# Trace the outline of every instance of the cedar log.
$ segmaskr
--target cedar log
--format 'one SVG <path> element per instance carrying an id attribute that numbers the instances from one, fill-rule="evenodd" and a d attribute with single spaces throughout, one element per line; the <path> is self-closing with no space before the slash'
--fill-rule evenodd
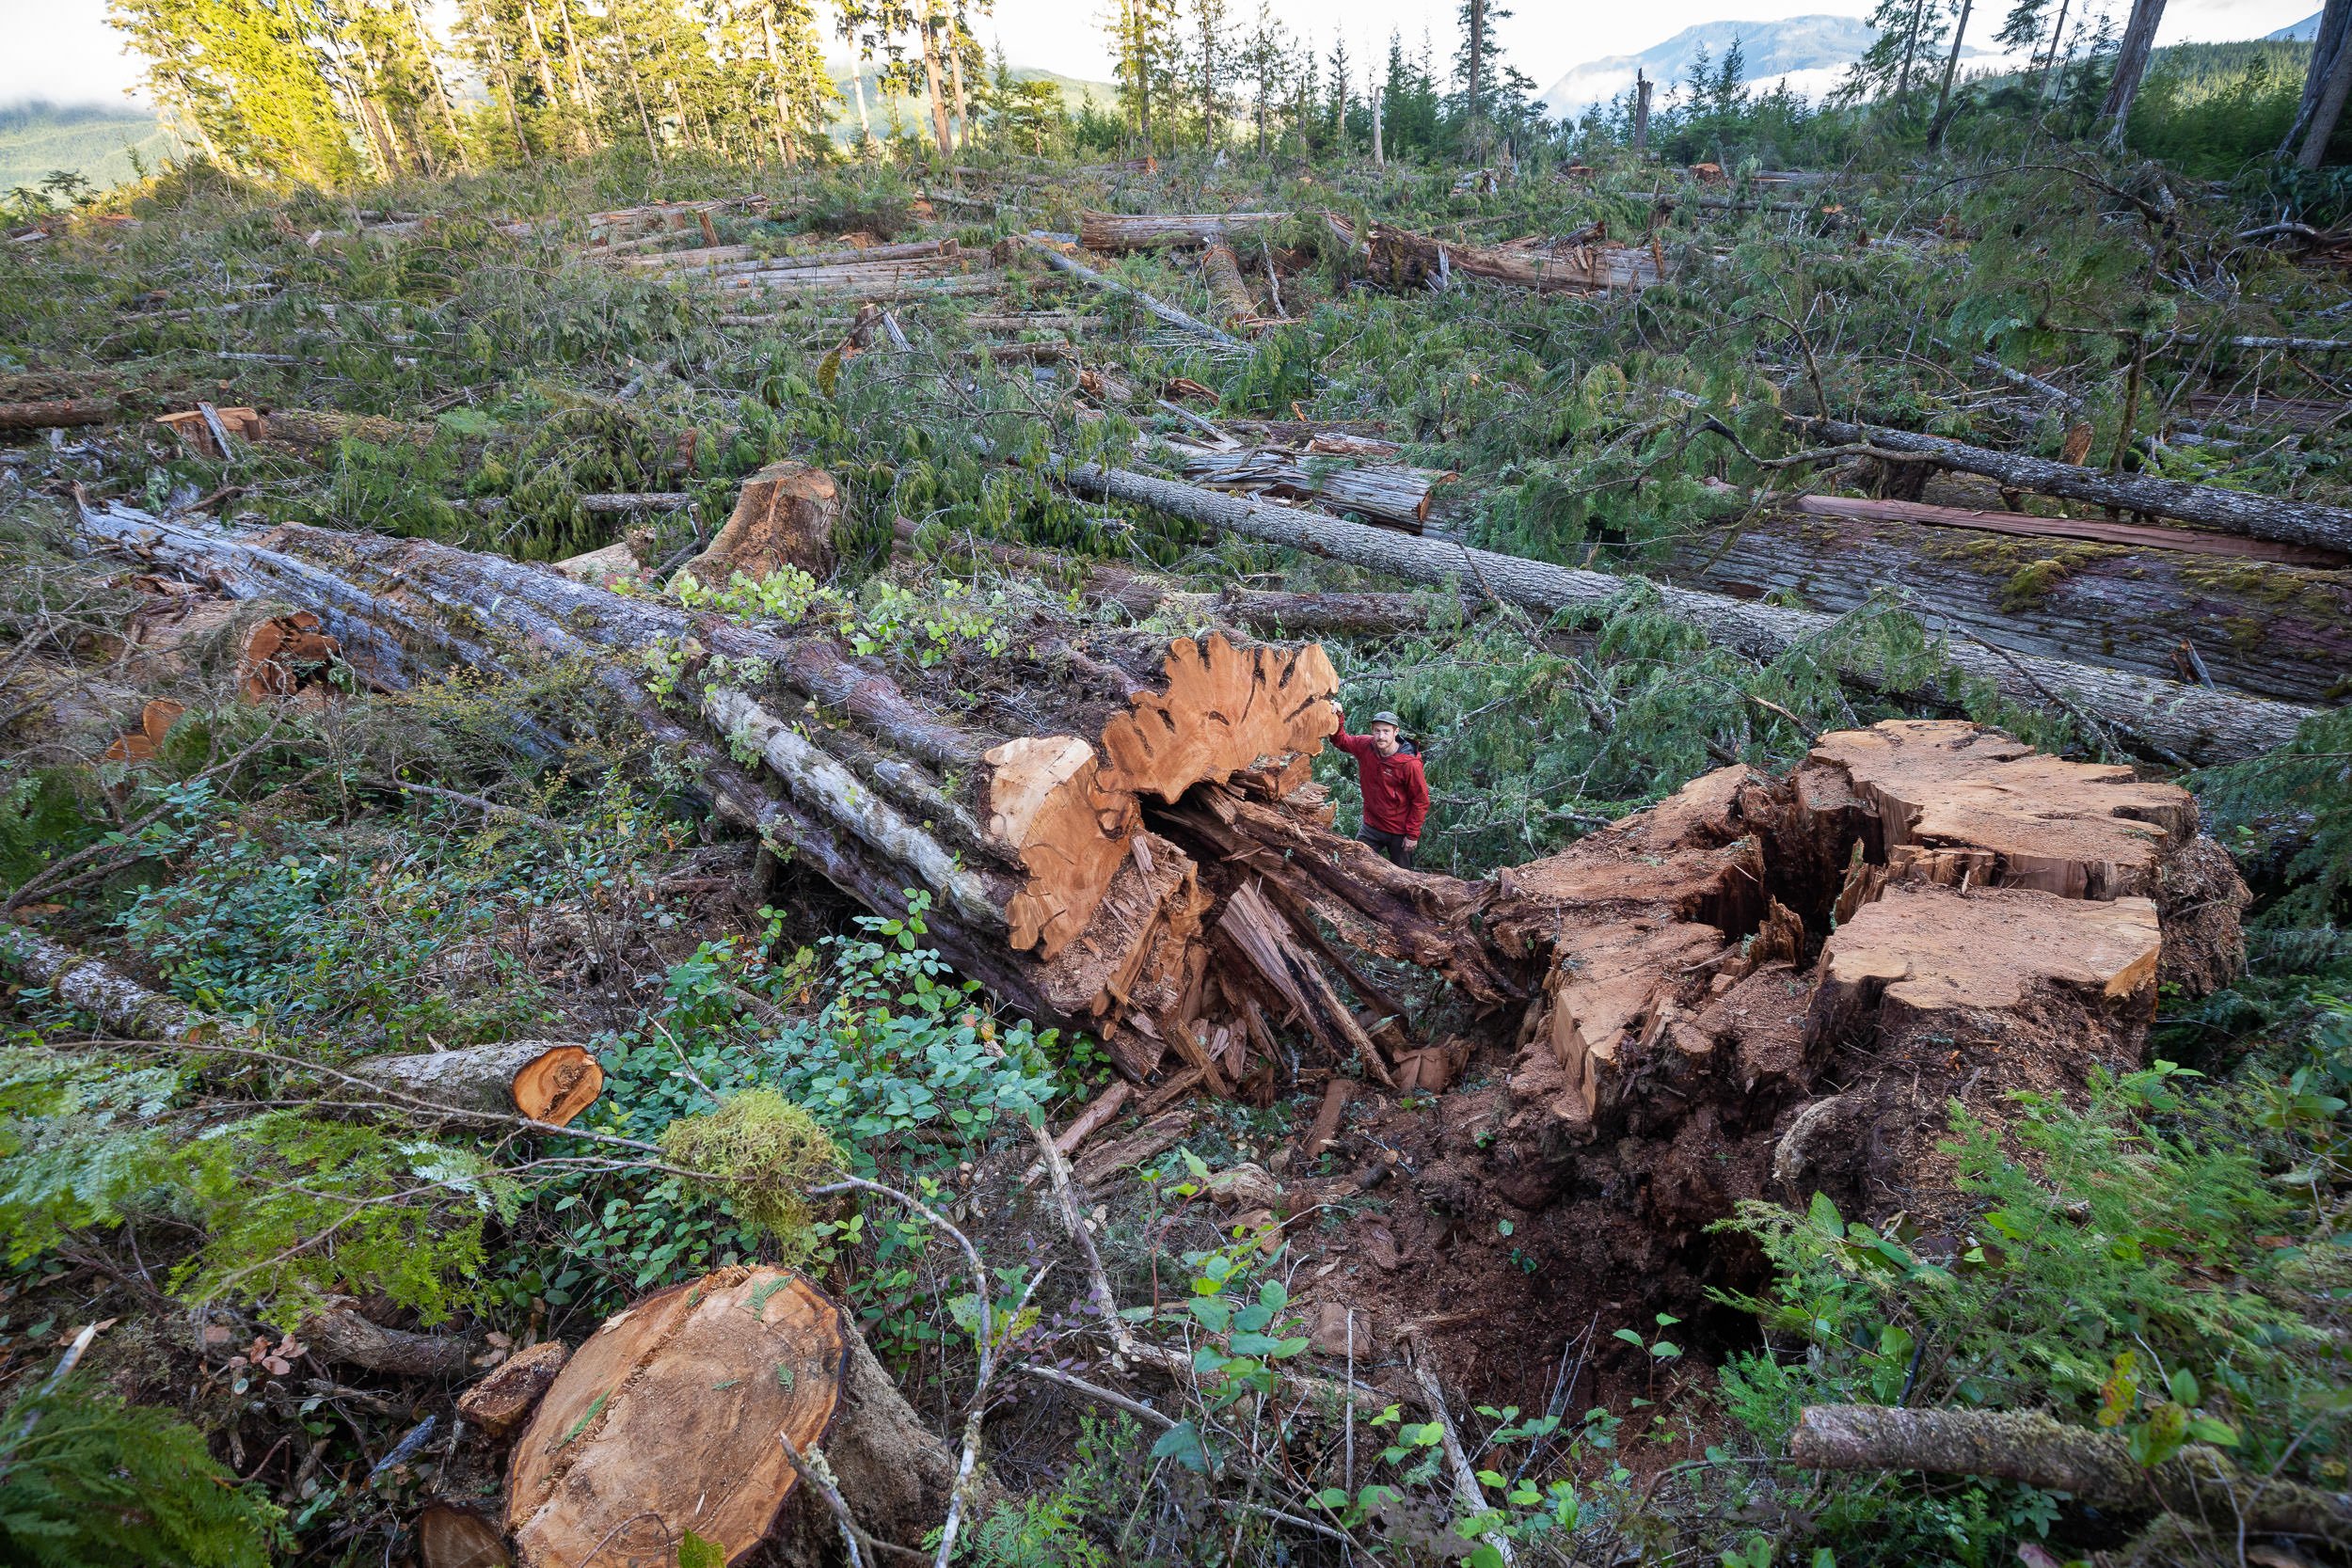
<path id="1" fill-rule="evenodd" d="M 2033 457 L 2002 453 L 1945 438 L 1883 427 L 1819 419 L 1794 420 L 1809 435 L 1839 444 L 1866 444 L 1947 467 L 1982 475 L 2012 487 L 2155 515 L 2169 516 L 2262 539 L 2310 546 L 2339 552 L 2352 552 L 2352 508 L 2303 501 L 2144 474 L 2121 474 Z"/>
<path id="2" fill-rule="evenodd" d="M 1292 508 L 1265 505 L 1175 481 L 1092 465 L 1065 465 L 1064 480 L 1079 492 L 1145 505 L 1208 526 L 1422 582 L 1476 585 L 1501 599 L 1548 612 L 1609 606 L 1629 588 L 1626 578 L 1448 544 Z M 2026 706 L 2088 714 L 2153 749 L 2197 765 L 2241 759 L 2283 745 L 2316 709 L 2208 690 L 2080 664 L 1954 643 L 1946 654 L 1963 675 L 1988 681 L 2006 697 Z M 1657 590 L 1667 610 L 1695 624 L 1710 640 L 1762 661 L 1775 658 L 1801 645 L 1817 644 L 1836 626 L 1837 617 L 1667 586 Z M 1873 689 L 1887 689 L 1883 671 L 1851 658 L 1840 666 L 1841 675 Z"/>
<path id="3" fill-rule="evenodd" d="M 33 430 L 106 423 L 114 418 L 115 410 L 111 403 L 94 400 L 70 400 L 0 404 L 0 430 Z"/>

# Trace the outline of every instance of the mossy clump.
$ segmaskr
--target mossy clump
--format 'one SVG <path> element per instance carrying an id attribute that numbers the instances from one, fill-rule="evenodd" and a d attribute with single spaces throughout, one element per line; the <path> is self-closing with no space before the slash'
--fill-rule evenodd
<path id="1" fill-rule="evenodd" d="M 813 1235 L 806 1189 L 843 1164 L 841 1150 L 810 1113 L 774 1089 L 754 1088 L 727 1097 L 714 1111 L 672 1121 L 659 1135 L 662 1150 L 669 1161 L 700 1173 L 696 1183 L 711 1197 L 723 1200 L 739 1216 L 771 1232 L 789 1261 L 803 1254 Z"/>

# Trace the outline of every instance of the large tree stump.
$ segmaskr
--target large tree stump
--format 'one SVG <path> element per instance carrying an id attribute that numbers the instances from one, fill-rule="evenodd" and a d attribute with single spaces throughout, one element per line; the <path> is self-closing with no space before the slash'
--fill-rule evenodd
<path id="1" fill-rule="evenodd" d="M 793 566 L 820 580 L 831 576 L 834 562 L 833 534 L 841 515 L 841 501 L 835 481 L 823 470 L 788 459 L 761 468 L 745 481 L 732 515 L 708 546 L 681 568 L 707 588 L 723 588 L 738 572 L 756 582 Z"/>
<path id="2" fill-rule="evenodd" d="M 822 1455 L 862 1528 L 908 1546 L 940 1522 L 956 1463 L 899 1396 L 837 1305 L 803 1277 L 780 1269 L 734 1267 L 654 1293 L 611 1318 L 574 1354 L 515 1445 L 510 1469 L 506 1522 L 525 1568 L 619 1568 L 631 1563 L 673 1563 L 686 1530 L 720 1544 L 730 1563 L 741 1561 L 781 1527 L 812 1548 L 833 1537 L 830 1519 L 812 1536 L 810 1523 L 783 1517 L 801 1479 L 777 1439 L 786 1434 L 805 1457 Z"/>

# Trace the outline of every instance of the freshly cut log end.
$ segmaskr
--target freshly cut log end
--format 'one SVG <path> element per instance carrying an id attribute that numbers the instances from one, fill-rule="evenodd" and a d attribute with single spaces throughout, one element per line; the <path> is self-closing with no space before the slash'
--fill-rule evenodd
<path id="1" fill-rule="evenodd" d="M 319 686 L 328 666 L 342 655 L 340 641 L 323 631 L 320 617 L 307 610 L 260 622 L 248 634 L 239 658 L 237 676 L 241 692 L 247 702 L 291 697 Z"/>
<path id="2" fill-rule="evenodd" d="M 599 1097 L 604 1079 L 600 1065 L 585 1048 L 572 1044 L 558 1044 L 526 1064 L 514 1077 L 510 1090 L 516 1109 L 527 1117 L 560 1126 L 566 1125 Z"/>
<path id="3" fill-rule="evenodd" d="M 608 1320 L 565 1366 L 515 1447 L 509 1481 L 507 1526 L 525 1568 L 618 1568 L 630 1562 L 671 1562 L 686 1529 L 720 1544 L 730 1563 L 742 1561 L 765 1539 L 799 1479 L 776 1438 L 781 1432 L 804 1453 L 824 1444 L 839 1406 L 850 1332 L 838 1307 L 807 1280 L 780 1269 L 738 1267 L 658 1292 Z"/>
<path id="4" fill-rule="evenodd" d="M 517 1351 L 457 1398 L 457 1416 L 497 1440 L 509 1436 L 527 1420 L 556 1380 L 570 1354 L 567 1346 L 561 1339 L 548 1339 Z"/>
<path id="5" fill-rule="evenodd" d="M 139 729 L 120 736 L 107 748 L 103 757 L 108 761 L 139 762 L 154 759 L 169 730 L 185 711 L 184 705 L 169 699 L 154 699 L 144 705 Z"/>
<path id="6" fill-rule="evenodd" d="M 1091 923 L 1117 872 L 1128 858 L 1140 814 L 1131 794 L 1103 787 L 1095 749 L 1076 736 L 1022 736 L 988 751 L 983 759 L 991 766 L 988 831 L 1012 849 L 1028 874 L 1027 883 L 1006 905 L 1009 943 L 1015 950 L 1034 949 L 1050 961 Z"/>
<path id="7" fill-rule="evenodd" d="M 604 1075 L 593 1055 L 578 1043 L 515 1039 L 448 1051 L 369 1059 L 354 1065 L 350 1071 L 399 1095 L 435 1106 L 466 1111 L 517 1112 L 537 1120 L 565 1126 L 600 1095 Z"/>
<path id="8" fill-rule="evenodd" d="M 1316 752 L 1340 723 L 1331 700 L 1340 689 L 1336 672 L 1321 645 L 1238 647 L 1219 631 L 1203 641 L 1182 638 L 1171 645 L 1165 665 L 1166 691 L 1136 693 L 1131 712 L 1115 716 L 1105 726 L 1101 742 L 1115 785 L 1173 803 L 1197 784 L 1225 781 L 1266 757 Z"/>
<path id="9" fill-rule="evenodd" d="M 834 564 L 834 531 L 842 513 L 836 482 L 822 469 L 788 460 L 765 467 L 746 480 L 730 518 L 707 548 L 680 570 L 708 588 L 723 588 L 738 572 L 756 582 L 793 566 L 821 580 L 831 576 Z"/>

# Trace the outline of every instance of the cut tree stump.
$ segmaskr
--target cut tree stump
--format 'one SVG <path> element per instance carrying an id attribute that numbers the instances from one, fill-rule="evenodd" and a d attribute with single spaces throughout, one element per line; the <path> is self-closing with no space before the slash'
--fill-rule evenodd
<path id="1" fill-rule="evenodd" d="M 1831 846 L 1851 826 L 1860 826 L 1866 859 L 1895 880 L 1916 879 L 1947 886 L 2035 888 L 2066 898 L 2102 900 L 2132 895 L 2155 899 L 2165 915 L 2164 982 L 2197 981 L 2201 993 L 2233 979 L 2244 944 L 2238 918 L 2251 898 L 2218 846 L 2201 836 L 2195 798 L 2175 784 L 2139 782 L 2128 767 L 2067 762 L 1976 724 L 1948 721 L 1887 721 L 1870 728 L 1822 736 L 1799 771 L 1796 800 L 1817 845 Z"/>
<path id="2" fill-rule="evenodd" d="M 723 588 L 739 573 L 756 583 L 789 567 L 800 569 L 820 581 L 830 578 L 834 565 L 834 532 L 841 517 L 841 500 L 835 482 L 825 471 L 789 460 L 764 467 L 745 481 L 732 515 L 707 547 L 680 568 L 707 588 Z"/>
<path id="3" fill-rule="evenodd" d="M 859 1525 L 882 1539 L 911 1546 L 940 1522 L 956 1469 L 955 1460 L 907 1406 L 838 1306 L 803 1276 L 771 1267 L 732 1267 L 650 1295 L 610 1319 L 572 1356 L 513 1448 L 505 1521 L 524 1568 L 622 1568 L 622 1564 L 673 1562 L 687 1529 L 720 1545 L 728 1563 L 741 1562 L 779 1529 L 803 1538 L 812 1561 L 834 1537 L 834 1525 L 785 1513 L 800 1480 L 777 1438 L 785 1434 L 804 1456 L 822 1454 Z"/>
<path id="4" fill-rule="evenodd" d="M 363 1060 L 349 1069 L 354 1074 L 429 1104 L 455 1109 L 517 1113 L 537 1121 L 564 1126 L 594 1102 L 602 1090 L 603 1072 L 592 1053 L 576 1043 L 538 1040 L 512 1040 L 449 1051 Z"/>

